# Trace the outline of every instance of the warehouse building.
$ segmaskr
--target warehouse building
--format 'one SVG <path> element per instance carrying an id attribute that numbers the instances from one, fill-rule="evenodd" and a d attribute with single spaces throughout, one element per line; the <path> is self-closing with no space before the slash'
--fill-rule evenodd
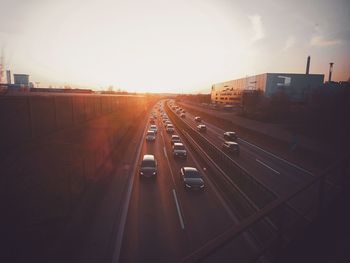
<path id="1" fill-rule="evenodd" d="M 29 85 L 29 75 L 25 74 L 14 74 L 14 84 L 18 85 L 22 85 L 28 87 Z"/>
<path id="2" fill-rule="evenodd" d="M 304 102 L 312 90 L 313 89 L 322 86 L 324 79 L 324 74 L 305 74 L 283 73 L 266 73 L 258 75 L 252 76 L 220 83 L 212 85 L 211 94 L 211 102 L 215 104 L 232 105 L 240 105 L 243 93 L 248 92 L 261 91 L 264 96 L 270 97 L 279 91 L 284 91 L 291 102 Z"/>

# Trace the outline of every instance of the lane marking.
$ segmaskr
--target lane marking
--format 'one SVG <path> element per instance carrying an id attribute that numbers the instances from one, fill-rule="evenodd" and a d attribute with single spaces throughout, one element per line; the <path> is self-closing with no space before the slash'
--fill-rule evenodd
<path id="1" fill-rule="evenodd" d="M 307 170 L 293 163 L 289 162 L 289 161 L 278 156 L 262 148 L 247 141 L 240 138 L 237 139 L 248 144 L 251 146 L 256 148 L 273 157 L 285 163 L 309 175 L 314 176 L 314 174 Z M 217 131 L 218 132 L 213 131 L 218 134 L 220 133 L 218 131 L 222 132 L 224 132 L 224 130 L 210 123 L 207 125 L 212 127 L 212 129 L 217 130 Z"/>
<path id="2" fill-rule="evenodd" d="M 205 177 L 207 183 L 210 187 L 213 192 L 216 196 L 221 204 L 224 208 L 232 221 L 237 224 L 239 223 L 239 221 L 230 207 L 221 195 L 216 187 L 210 178 L 211 177 L 207 175 L 207 171 L 203 169 L 199 163 L 194 157 L 194 156 L 191 151 L 187 151 L 189 155 L 195 164 Z M 188 145 L 186 144 L 187 149 L 189 149 Z"/>
<path id="3" fill-rule="evenodd" d="M 268 165 L 258 159 L 255 160 L 267 168 L 278 174 L 280 174 L 280 172 L 274 169 Z"/>
<path id="4" fill-rule="evenodd" d="M 138 166 L 138 161 L 140 158 L 144 138 L 146 134 L 147 126 L 146 124 L 140 142 L 139 147 L 137 151 L 136 158 L 137 161 L 135 163 L 131 173 L 128 179 L 127 186 L 126 199 L 122 208 L 122 212 L 120 221 L 117 234 L 115 249 L 113 254 L 112 261 L 113 262 L 119 262 L 122 244 L 123 237 L 125 229 L 126 221 L 131 197 L 136 170 Z"/>
<path id="5" fill-rule="evenodd" d="M 314 174 L 303 168 L 288 161 L 284 159 L 279 157 L 274 154 L 263 149 L 262 148 L 242 139 L 239 138 L 237 139 L 248 144 L 251 146 L 252 146 L 275 158 L 290 165 L 291 166 L 304 172 L 312 176 L 314 176 Z"/>
<path id="6" fill-rule="evenodd" d="M 307 170 L 295 164 L 290 162 L 287 160 L 277 156 L 274 154 L 262 148 L 247 141 L 240 138 L 237 139 L 245 143 L 246 143 L 251 146 L 256 148 L 273 157 L 281 161 L 282 162 L 286 163 L 291 166 L 309 175 L 314 176 L 314 174 Z M 214 131 L 212 132 L 219 134 L 218 130 L 219 131 L 223 133 L 224 131 L 223 129 L 219 128 L 212 124 L 208 123 L 207 122 L 207 126 L 211 127 L 213 130 L 217 130 L 216 132 Z M 218 136 L 218 137 L 222 139 L 222 138 Z"/>
<path id="7" fill-rule="evenodd" d="M 177 210 L 181 226 L 181 227 L 184 231 L 185 228 L 184 223 L 180 209 L 179 204 L 177 198 L 175 189 L 172 189 L 173 194 Z"/>
<path id="8" fill-rule="evenodd" d="M 167 155 L 166 149 L 164 145 L 163 149 L 165 157 L 168 158 Z"/>
<path id="9" fill-rule="evenodd" d="M 172 189 L 175 202 L 177 211 L 179 218 L 182 230 L 184 230 L 185 229 L 184 222 L 181 212 L 179 202 L 176 194 L 175 189 Z M 175 179 L 174 176 L 170 163 L 168 156 L 166 152 L 166 148 L 165 145 L 166 145 L 164 137 L 162 137 L 163 139 L 163 145 L 164 143 L 163 149 L 167 162 L 170 172 L 174 187 L 176 187 Z"/>

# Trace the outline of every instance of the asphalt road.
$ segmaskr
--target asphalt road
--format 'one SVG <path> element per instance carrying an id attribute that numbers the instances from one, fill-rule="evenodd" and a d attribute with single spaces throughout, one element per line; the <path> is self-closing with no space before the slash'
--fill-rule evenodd
<path id="1" fill-rule="evenodd" d="M 177 262 L 238 222 L 234 214 L 225 203 L 218 192 L 211 183 L 187 146 L 188 155 L 187 160 L 174 160 L 171 150 L 170 135 L 166 133 L 161 118 L 158 113 L 157 123 L 158 131 L 155 142 L 146 142 L 144 138 L 141 146 L 141 153 L 136 165 L 137 169 L 134 174 L 131 196 L 120 251 L 120 256 L 114 259 L 120 262 Z M 204 176 L 206 186 L 204 191 L 186 191 L 179 177 L 180 168 L 184 166 L 193 166 L 198 168 Z M 138 169 L 143 154 L 154 154 L 158 163 L 158 174 L 156 179 L 146 178 L 139 178 Z M 241 237 L 247 242 L 236 242 L 235 252 L 242 260 L 254 250 L 254 246 L 250 241 L 249 237 Z M 232 255 L 232 249 L 227 252 Z"/>
<path id="2" fill-rule="evenodd" d="M 312 175 L 310 172 L 301 167 L 279 157 L 265 150 L 260 147 L 242 139 L 238 138 L 238 142 L 240 146 L 240 156 L 231 156 L 240 166 L 247 170 L 249 174 L 253 175 L 255 178 L 278 196 L 293 191 L 306 182 Z M 219 148 L 221 149 L 224 141 L 223 134 L 225 131 L 219 128 L 202 118 L 202 122 L 200 123 L 207 125 L 207 131 L 201 134 Z M 198 124 L 194 119 L 195 115 L 193 115 L 189 112 L 186 112 L 186 118 L 183 120 L 189 125 L 195 129 Z"/>
<path id="3" fill-rule="evenodd" d="M 208 242 L 239 222 L 234 212 L 220 194 L 220 190 L 216 189 L 203 168 L 204 164 L 196 160 L 196 156 L 185 143 L 188 154 L 187 160 L 174 160 L 172 153 L 170 139 L 172 135 L 167 133 L 157 108 L 156 110 L 158 117 L 156 123 L 158 128 L 157 139 L 153 142 L 146 142 L 144 135 L 140 144 L 139 155 L 135 164 L 133 177 L 130 186 L 130 198 L 126 201 L 125 224 L 121 229 L 122 237 L 121 242 L 116 244 L 114 262 L 178 262 Z M 305 182 L 312 174 L 302 168 L 268 152 L 249 142 L 239 139 L 241 150 L 239 157 L 231 156 L 234 160 L 264 185 L 278 196 L 291 191 Z M 207 262 L 231 262 L 233 258 L 238 262 L 245 262 L 253 255 L 257 246 L 250 234 L 245 234 L 230 243 L 212 256 L 208 258 Z M 193 166 L 200 170 L 204 177 L 206 184 L 205 191 L 191 191 L 185 190 L 179 175 L 182 166 Z M 154 154 L 158 163 L 158 174 L 156 179 L 146 178 L 139 178 L 139 168 L 143 154 Z M 202 123 L 207 125 L 207 132 L 202 134 L 219 148 L 224 141 L 223 136 L 224 131 L 203 119 Z M 192 113 L 186 112 L 185 122 L 195 128 L 197 124 Z M 175 134 L 178 134 L 175 127 Z"/>

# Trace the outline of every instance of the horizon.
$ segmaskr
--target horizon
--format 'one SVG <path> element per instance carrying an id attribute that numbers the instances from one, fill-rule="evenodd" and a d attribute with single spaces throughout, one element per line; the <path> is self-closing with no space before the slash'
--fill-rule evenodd
<path id="1" fill-rule="evenodd" d="M 242 0 L 234 1 L 194 1 L 189 3 L 184 0 L 163 2 L 154 0 L 146 3 L 139 1 L 87 1 L 77 0 L 73 2 L 66 0 L 49 4 L 42 0 L 14 0 L 1 3 L 2 9 L 8 11 L 0 17 L 0 46 L 4 51 L 4 65 L 14 73 L 29 74 L 33 83 L 40 82 L 39 87 L 58 86 L 68 85 L 74 88 L 89 88 L 97 91 L 112 85 L 117 89 L 129 92 L 186 94 L 209 93 L 211 85 L 251 75 L 274 72 L 305 73 L 307 55 L 311 56 L 310 74 L 324 74 L 327 80 L 329 62 L 334 62 L 333 81 L 347 81 L 350 77 L 350 30 L 349 3 L 339 0 L 331 3 L 314 1 L 306 3 L 300 0 L 292 3 L 269 0 L 263 4 L 258 1 L 248 3 Z"/>

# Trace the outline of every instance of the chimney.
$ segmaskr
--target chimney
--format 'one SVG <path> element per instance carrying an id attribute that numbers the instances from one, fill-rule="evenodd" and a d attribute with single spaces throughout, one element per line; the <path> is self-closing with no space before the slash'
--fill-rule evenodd
<path id="1" fill-rule="evenodd" d="M 310 66 L 310 59 L 311 59 L 309 55 L 307 58 L 306 72 L 307 76 L 309 74 Z"/>
<path id="2" fill-rule="evenodd" d="M 7 70 L 6 73 L 7 80 L 7 84 L 11 84 L 11 71 L 9 70 Z"/>
<path id="3" fill-rule="evenodd" d="M 329 77 L 328 82 L 331 82 L 332 77 L 333 65 L 335 63 L 332 62 L 328 64 L 330 65 L 329 69 Z"/>

